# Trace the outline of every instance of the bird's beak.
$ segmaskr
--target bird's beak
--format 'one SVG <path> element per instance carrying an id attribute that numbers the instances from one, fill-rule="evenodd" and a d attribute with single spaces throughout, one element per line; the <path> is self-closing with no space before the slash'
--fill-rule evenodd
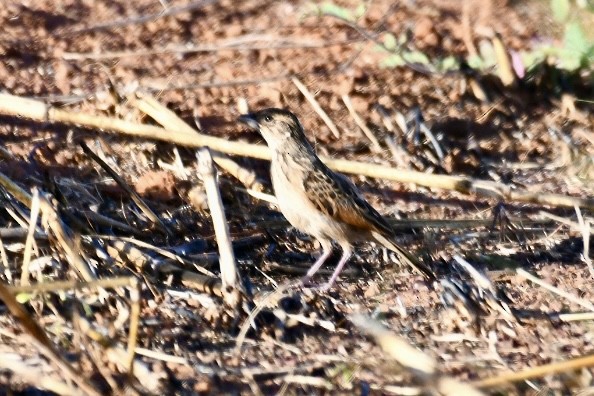
<path id="1" fill-rule="evenodd" d="M 240 122 L 244 123 L 250 127 L 251 128 L 257 130 L 259 130 L 259 124 L 256 119 L 254 115 L 255 114 L 250 113 L 249 114 L 245 114 L 240 116 L 238 119 Z"/>

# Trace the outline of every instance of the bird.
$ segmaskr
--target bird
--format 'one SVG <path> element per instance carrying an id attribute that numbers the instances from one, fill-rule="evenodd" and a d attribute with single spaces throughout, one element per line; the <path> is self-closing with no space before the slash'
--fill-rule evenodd
<path id="1" fill-rule="evenodd" d="M 305 286 L 331 255 L 334 242 L 342 249 L 342 255 L 331 277 L 320 289 L 327 291 L 331 289 L 343 268 L 353 253 L 353 246 L 356 242 L 375 240 L 399 256 L 400 261 L 409 265 L 418 272 L 428 281 L 434 281 L 436 277 L 430 268 L 421 262 L 394 241 L 395 232 L 383 216 L 368 203 L 349 178 L 332 170 L 322 162 L 307 139 L 302 125 L 297 116 L 287 109 L 269 108 L 255 112 L 241 115 L 238 120 L 261 134 L 271 151 L 271 180 L 280 211 L 293 227 L 316 238 L 321 245 L 322 253 L 309 269 L 302 281 Z"/>

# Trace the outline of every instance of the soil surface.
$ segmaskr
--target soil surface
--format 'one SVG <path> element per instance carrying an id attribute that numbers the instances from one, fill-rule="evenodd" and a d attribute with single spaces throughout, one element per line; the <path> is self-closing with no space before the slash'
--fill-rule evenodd
<path id="1" fill-rule="evenodd" d="M 166 258 L 151 245 L 186 257 L 175 265 L 197 274 L 202 267 L 218 275 L 217 241 L 198 172 L 195 149 L 72 125 L 0 116 L 0 172 L 30 192 L 33 187 L 47 194 L 84 258 L 101 279 L 132 276 L 141 284 L 136 379 L 127 378 L 125 353 L 114 360 L 111 352 L 128 344 L 131 294 L 129 288 L 18 294 L 28 313 L 42 327 L 60 356 L 99 394 L 130 392 L 165 394 L 253 393 L 318 394 L 417 394 L 434 386 L 432 381 L 399 363 L 350 319 L 352 314 L 367 314 L 433 359 L 441 376 L 469 382 L 594 353 L 594 322 L 566 314 L 592 311 L 594 292 L 580 219 L 592 221 L 592 209 L 497 199 L 496 194 L 472 194 L 354 175 L 350 177 L 376 209 L 395 221 L 398 242 L 431 266 L 440 280 L 430 285 L 378 245 L 361 244 L 335 287 L 328 292 L 295 287 L 273 302 L 256 318 L 238 352 L 237 338 L 253 306 L 248 297 L 241 306 L 228 308 L 219 296 L 197 289 L 173 271 L 167 276 L 157 268 Z M 557 40 L 562 30 L 551 18 L 547 1 L 373 1 L 355 22 L 319 13 L 312 2 L 214 1 L 8 0 L 0 9 L 0 91 L 42 101 L 62 110 L 159 125 L 134 107 L 135 92 L 151 95 L 201 133 L 234 141 L 265 143 L 236 119 L 246 108 L 287 107 L 297 114 L 320 155 L 436 174 L 464 176 L 499 183 L 536 194 L 553 193 L 582 198 L 594 198 L 594 139 L 592 102 L 580 101 L 594 96 L 587 72 L 558 75 L 542 65 L 528 78 L 505 87 L 495 69 L 441 73 L 415 63 L 390 69 L 381 65 L 389 55 L 380 47 L 388 32 L 434 61 L 449 56 L 464 60 L 498 36 L 509 53 L 531 49 L 538 41 Z M 289 226 L 273 204 L 250 195 L 242 183 L 222 169 L 218 179 L 240 273 L 257 304 L 265 292 L 301 277 L 319 254 L 319 243 Z M 75 386 L 62 366 L 49 359 L 5 305 L 0 305 L 0 362 L 0 393 L 41 394 Z M 20 284 L 29 210 L 3 192 L 0 219 L 2 232 L 0 279 L 11 286 Z M 30 258 L 31 283 L 80 279 L 54 237 L 40 225 Z M 580 369 L 483 390 L 499 394 L 565 394 L 593 391 L 592 369 Z M 156 213 L 170 233 L 165 233 L 144 213 L 125 190 L 80 147 L 81 141 L 102 158 Z M 147 245 L 132 245 L 152 261 L 144 267 L 115 258 L 109 244 L 126 237 Z M 234 162 L 254 173 L 271 194 L 267 161 L 233 155 Z M 304 84 L 337 127 L 335 135 L 293 82 L 294 76 Z M 528 280 L 516 270 L 523 269 L 572 296 L 573 301 Z M 491 282 L 489 287 L 475 279 L 454 259 L 457 255 L 465 259 Z M 340 255 L 337 251 L 315 281 L 326 281 Z M 85 321 L 109 342 L 99 342 L 82 329 Z M 360 2 L 342 1 L 334 3 L 355 14 Z M 353 112 L 373 134 L 367 137 Z M 407 220 L 437 220 L 420 226 Z M 129 227 L 107 224 L 106 217 Z M 9 237 L 8 229 L 24 231 Z M 594 246 L 589 238 L 590 260 Z"/>

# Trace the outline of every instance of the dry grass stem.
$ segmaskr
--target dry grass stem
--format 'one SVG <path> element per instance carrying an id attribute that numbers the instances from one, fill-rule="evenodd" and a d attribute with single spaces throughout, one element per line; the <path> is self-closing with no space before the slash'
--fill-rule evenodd
<path id="1" fill-rule="evenodd" d="M 11 239 L 23 239 L 27 237 L 28 233 L 28 227 L 12 227 L 8 228 L 0 228 L 0 238 Z M 36 230 L 33 235 L 34 240 L 38 240 L 47 239 L 48 235 L 44 232 Z"/>
<path id="2" fill-rule="evenodd" d="M 477 270 L 467 261 L 458 255 L 454 255 L 453 258 L 456 262 L 464 268 L 467 272 L 481 288 L 495 292 L 494 288 L 490 280 L 486 276 L 482 274 Z"/>
<path id="3" fill-rule="evenodd" d="M 130 291 L 130 303 L 131 307 L 128 342 L 127 348 L 128 354 L 128 358 L 126 366 L 129 374 L 133 374 L 135 351 L 138 340 L 138 330 L 140 322 L 140 314 L 141 310 L 140 303 L 140 294 L 141 296 L 140 284 L 136 278 L 131 278 Z"/>
<path id="4" fill-rule="evenodd" d="M 236 306 L 239 301 L 239 294 L 240 286 L 238 280 L 237 270 L 235 258 L 229 233 L 229 230 L 218 185 L 216 172 L 209 149 L 204 147 L 196 154 L 198 162 L 198 171 L 202 177 L 207 196 L 209 208 L 215 232 L 220 258 L 219 260 L 221 273 L 221 278 L 226 302 L 231 306 Z"/>
<path id="5" fill-rule="evenodd" d="M 249 195 L 255 198 L 272 204 L 278 207 L 278 201 L 276 197 L 274 195 L 265 193 L 260 191 L 250 189 L 246 189 L 248 190 L 245 190 Z M 283 227 L 287 225 L 288 223 L 287 221 L 283 221 Z"/>
<path id="6" fill-rule="evenodd" d="M 395 395 L 402 396 L 413 396 L 424 395 L 422 388 L 418 387 L 401 386 L 391 385 L 384 385 L 386 386 L 376 387 L 372 388 L 378 390 L 387 392 Z"/>
<path id="7" fill-rule="evenodd" d="M 135 279 L 131 277 L 117 277 L 115 278 L 101 279 L 87 282 L 83 281 L 64 281 L 46 282 L 34 284 L 17 286 L 9 286 L 7 287 L 10 292 L 14 294 L 25 293 L 39 293 L 54 292 L 68 290 L 72 290 L 108 288 L 128 287 L 133 284 L 131 280 Z"/>
<path id="8" fill-rule="evenodd" d="M 0 185 L 4 188 L 21 203 L 31 209 L 31 202 L 32 198 L 30 194 L 24 190 L 10 179 L 6 176 L 0 172 Z"/>
<path id="9" fill-rule="evenodd" d="M 96 162 L 99 164 L 102 169 L 110 175 L 119 186 L 126 191 L 134 202 L 147 217 L 164 232 L 170 235 L 172 235 L 160 218 L 152 211 L 144 201 L 112 168 L 101 158 L 96 154 L 82 141 L 80 144 L 84 152 Z"/>
<path id="10" fill-rule="evenodd" d="M 207 6 L 216 0 L 195 0 L 186 5 L 172 6 L 168 7 L 160 12 L 154 14 L 136 15 L 94 25 L 61 33 L 60 36 L 79 36 L 87 33 L 124 27 L 132 25 L 144 24 L 155 21 L 159 19 L 193 11 Z"/>
<path id="11" fill-rule="evenodd" d="M 526 279 L 531 281 L 551 292 L 560 296 L 584 308 L 594 312 L 594 304 L 591 303 L 573 295 L 545 282 L 541 279 L 535 276 L 520 268 L 519 267 L 516 271 L 519 275 Z"/>
<path id="12" fill-rule="evenodd" d="M 396 335 L 391 332 L 378 322 L 364 315 L 358 314 L 350 315 L 351 322 L 363 332 L 374 339 L 377 344 L 381 347 L 383 351 L 402 366 L 409 370 L 426 387 L 433 388 L 443 395 L 453 396 L 458 395 L 479 396 L 484 394 L 472 386 L 442 375 L 439 373 L 437 363 L 433 358 L 409 344 L 405 339 Z"/>
<path id="13" fill-rule="evenodd" d="M 323 378 L 303 375 L 288 375 L 282 378 L 283 381 L 290 384 L 297 384 L 315 387 L 318 388 L 322 388 L 328 390 L 332 390 L 333 386 L 331 382 Z"/>
<path id="14" fill-rule="evenodd" d="M 152 359 L 176 364 L 189 365 L 187 359 L 181 357 L 169 355 L 164 353 L 139 347 L 136 347 L 135 352 L 139 355 L 151 358 Z"/>
<path id="15" fill-rule="evenodd" d="M 425 382 L 437 373 L 437 362 L 432 358 L 411 345 L 404 339 L 395 335 L 376 321 L 364 315 L 358 314 L 350 317 L 351 322 L 357 326 L 364 333 L 372 337 L 385 353 L 395 360 L 401 365 L 415 372 L 417 376 L 423 378 Z"/>
<path id="16" fill-rule="evenodd" d="M 160 274 L 165 276 L 173 274 L 178 275 L 182 284 L 187 287 L 195 289 L 202 292 L 217 296 L 222 298 L 221 282 L 219 278 L 209 271 L 172 253 L 137 240 L 129 238 L 122 238 L 107 236 L 99 236 L 103 239 L 107 239 L 113 241 L 106 247 L 108 254 L 123 264 L 129 263 L 135 266 L 138 271 L 142 272 L 145 266 L 151 264 L 156 264 L 156 271 Z M 173 264 L 160 262 L 147 255 L 139 249 L 131 245 L 134 244 L 154 250 L 167 257 L 173 260 L 193 267 L 206 275 L 201 275 L 191 271 L 185 270 Z"/>
<path id="17" fill-rule="evenodd" d="M 340 136 L 339 130 L 331 119 L 318 103 L 314 96 L 307 88 L 297 77 L 294 76 L 290 78 L 293 83 L 307 100 L 326 125 L 330 130 L 334 136 L 337 140 Z"/>
<path id="18" fill-rule="evenodd" d="M 375 136 L 373 132 L 367 126 L 364 121 L 356 111 L 349 96 L 347 95 L 343 95 L 341 97 L 351 116 L 359 127 L 371 142 L 372 144 L 373 151 L 378 152 L 382 150 L 382 148 L 378 140 Z"/>
<path id="19" fill-rule="evenodd" d="M 560 314 L 554 315 L 554 318 L 566 322 L 577 321 L 594 320 L 594 312 L 583 312 L 581 313 L 574 313 Z"/>
<path id="20" fill-rule="evenodd" d="M 494 387 L 508 383 L 522 381 L 535 378 L 539 378 L 548 375 L 594 366 L 594 355 L 589 355 L 587 356 L 539 366 L 531 368 L 518 372 L 511 372 L 473 382 L 472 385 L 482 388 Z"/>
<path id="21" fill-rule="evenodd" d="M 58 378 L 54 378 L 43 371 L 30 366 L 19 360 L 14 359 L 14 355 L 10 354 L 7 357 L 0 355 L 0 369 L 9 372 L 21 381 L 30 383 L 32 385 L 41 389 L 47 390 L 61 396 L 78 395 L 80 394 L 80 390 L 75 388 Z"/>
<path id="22" fill-rule="evenodd" d="M 570 220 L 566 218 L 549 213 L 545 211 L 541 211 L 540 210 L 539 215 L 547 219 L 553 220 L 562 224 L 569 226 L 572 231 L 575 231 L 582 232 L 583 227 L 578 223 Z M 589 231 L 590 234 L 594 233 L 594 228 L 590 226 Z"/>
<path id="23" fill-rule="evenodd" d="M 424 122 L 420 122 L 419 128 L 421 132 L 423 132 L 433 147 L 437 156 L 440 161 L 444 160 L 445 155 L 437 139 L 433 133 L 427 126 Z"/>
<path id="24" fill-rule="evenodd" d="M 106 227 L 118 229 L 122 231 L 126 232 L 139 237 L 146 236 L 146 233 L 139 230 L 138 229 L 120 221 L 113 219 L 90 210 L 85 210 L 80 213 L 87 219 L 89 223 Z"/>
<path id="25" fill-rule="evenodd" d="M 393 161 L 395 162 L 397 167 L 402 168 L 406 168 L 407 164 L 406 160 L 407 156 L 405 151 L 401 146 L 396 143 L 395 139 L 391 136 L 386 136 L 384 141 L 390 152 L 392 156 Z"/>
<path id="26" fill-rule="evenodd" d="M 252 34 L 242 36 L 224 40 L 212 44 L 194 45 L 170 45 L 135 51 L 111 51 L 97 53 L 93 52 L 82 53 L 66 52 L 62 54 L 61 58 L 68 61 L 78 61 L 87 59 L 94 60 L 98 60 L 115 59 L 129 57 L 139 57 L 166 54 L 185 54 L 226 51 L 245 51 L 278 49 L 276 50 L 293 49 L 322 48 L 334 46 L 344 46 L 351 45 L 361 41 L 356 39 L 352 39 L 331 41 L 317 41 L 308 39 L 304 40 L 294 39 L 288 39 L 284 37 L 274 37 Z"/>
<path id="27" fill-rule="evenodd" d="M 591 276 L 594 276 L 594 267 L 590 255 L 589 251 L 591 230 L 590 225 L 590 220 L 585 220 L 582 215 L 580 208 L 576 206 L 575 209 L 579 225 L 583 240 L 583 248 L 582 259 L 587 265 L 589 269 Z"/>
<path id="28" fill-rule="evenodd" d="M 263 310 L 278 302 L 278 299 L 287 291 L 295 287 L 302 285 L 302 282 L 300 281 L 289 282 L 282 284 L 272 291 L 267 293 L 261 298 L 256 300 L 256 305 L 249 315 L 244 321 L 236 338 L 236 345 L 234 351 L 235 355 L 239 356 L 241 353 L 242 347 L 250 327 L 254 325 L 256 316 Z"/>
<path id="29" fill-rule="evenodd" d="M 8 259 L 2 238 L 1 236 L 0 238 L 0 258 L 2 263 L 3 271 L 8 282 L 11 284 L 13 283 L 13 279 L 9 264 Z"/>
<path id="30" fill-rule="evenodd" d="M 230 141 L 220 138 L 198 134 L 192 135 L 181 132 L 176 132 L 150 125 L 145 125 L 107 117 L 76 113 L 54 108 L 39 101 L 6 94 L 0 94 L 0 114 L 31 119 L 38 121 L 81 125 L 89 128 L 121 133 L 126 135 L 164 141 L 189 147 L 209 147 L 214 150 L 225 153 L 269 160 L 270 152 L 266 146 Z M 594 196 L 584 198 L 514 189 L 504 184 L 461 176 L 438 175 L 406 170 L 399 170 L 388 166 L 324 157 L 320 158 L 331 168 L 340 172 L 413 184 L 428 187 L 455 191 L 466 194 L 476 194 L 494 197 L 501 200 L 525 202 L 543 205 L 587 208 L 594 209 Z M 3 184 L 3 178 L 0 174 L 0 184 Z"/>
<path id="31" fill-rule="evenodd" d="M 146 94 L 137 94 L 135 99 L 131 101 L 133 105 L 143 112 L 148 115 L 168 130 L 175 130 L 193 136 L 205 136 L 195 130 L 176 114 L 151 96 Z M 261 182 L 257 179 L 256 174 L 252 171 L 240 166 L 226 155 L 216 151 L 211 154 L 217 165 L 236 178 L 247 188 L 262 191 L 264 188 Z"/>
<path id="32" fill-rule="evenodd" d="M 110 363 L 116 366 L 121 370 L 133 375 L 138 381 L 141 386 L 151 392 L 156 393 L 159 388 L 159 376 L 154 372 L 150 371 L 144 362 L 137 360 L 133 360 L 133 369 L 127 368 L 129 352 L 124 348 L 116 340 L 109 338 L 104 335 L 105 332 L 97 329 L 87 320 L 79 315 L 75 315 L 76 324 L 81 333 L 93 341 L 99 344 L 103 348 L 104 356 Z M 133 389 L 128 390 L 133 392 Z"/>
<path id="33" fill-rule="evenodd" d="M 15 317 L 26 332 L 32 337 L 33 343 L 39 350 L 44 355 L 61 369 L 64 374 L 87 394 L 93 396 L 99 396 L 100 394 L 81 373 L 76 371 L 65 359 L 61 357 L 58 351 L 52 343 L 43 329 L 30 315 L 21 304 L 17 302 L 10 290 L 4 284 L 0 283 L 0 298 L 4 303 L 13 317 Z"/>
<path id="34" fill-rule="evenodd" d="M 177 131 L 177 133 L 183 133 L 195 137 L 202 134 L 189 125 L 172 111 L 162 104 L 154 97 L 148 94 L 142 93 L 136 93 L 136 97 L 131 99 L 130 102 L 135 107 L 150 117 L 165 128 L 172 131 Z"/>
<path id="35" fill-rule="evenodd" d="M 34 188 L 31 203 L 29 226 L 23 254 L 23 260 L 21 276 L 21 285 L 25 285 L 29 284 L 29 266 L 31 259 L 32 250 L 34 242 L 34 234 L 37 226 L 37 222 L 40 208 L 39 192 L 37 188 Z"/>
<path id="36" fill-rule="evenodd" d="M 510 60 L 509 55 L 499 35 L 495 35 L 492 40 L 492 44 L 494 49 L 497 61 L 497 71 L 499 76 L 501 80 L 505 86 L 512 86 L 515 82 L 515 77 Z"/>
<path id="37" fill-rule="evenodd" d="M 471 13 L 471 6 L 474 4 L 469 2 L 463 2 L 462 6 L 461 27 L 462 39 L 466 48 L 466 49 L 471 57 L 477 56 L 478 52 L 474 44 L 472 32 L 471 19 L 470 17 Z"/>
<path id="38" fill-rule="evenodd" d="M 256 173 L 246 168 L 241 166 L 226 155 L 218 152 L 213 152 L 212 155 L 214 161 L 217 165 L 219 167 L 234 177 L 239 181 L 250 191 L 258 191 L 260 192 L 265 190 L 264 186 L 260 180 L 258 180 Z"/>
<path id="39" fill-rule="evenodd" d="M 64 252 L 67 259 L 71 266 L 76 269 L 81 276 L 86 281 L 91 281 L 97 278 L 96 277 L 90 266 L 81 255 L 79 247 L 71 236 L 73 233 L 60 219 L 56 210 L 45 197 L 40 196 L 40 207 L 43 214 L 43 218 L 53 235 L 55 236 L 59 246 Z"/>
<path id="40" fill-rule="evenodd" d="M 135 265 L 138 270 L 142 270 L 144 265 L 155 260 L 138 249 L 134 248 L 133 245 L 148 249 L 156 252 L 165 257 L 183 264 L 192 266 L 201 273 L 210 276 L 214 276 L 213 273 L 169 251 L 139 240 L 133 238 L 123 237 L 118 237 L 110 235 L 93 235 L 93 237 L 111 241 L 111 246 L 107 247 L 108 253 L 115 258 L 119 257 L 120 261 L 124 262 L 128 261 Z"/>

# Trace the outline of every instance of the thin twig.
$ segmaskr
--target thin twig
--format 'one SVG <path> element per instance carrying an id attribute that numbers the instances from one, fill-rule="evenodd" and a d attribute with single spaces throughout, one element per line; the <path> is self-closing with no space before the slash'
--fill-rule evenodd
<path id="1" fill-rule="evenodd" d="M 288 282 L 281 285 L 279 287 L 265 295 L 259 300 L 254 308 L 244 321 L 237 336 L 235 350 L 234 348 L 235 355 L 239 356 L 248 331 L 253 324 L 255 319 L 260 312 L 271 304 L 277 302 L 280 297 L 287 291 L 302 284 L 301 280 L 298 281 Z"/>
<path id="2" fill-rule="evenodd" d="M 126 368 L 130 376 L 133 375 L 135 351 L 136 349 L 138 334 L 140 311 L 140 284 L 136 278 L 132 277 L 130 280 L 130 303 L 131 307 L 127 351 L 128 352 Z"/>
<path id="3" fill-rule="evenodd" d="M 176 114 L 163 105 L 150 95 L 142 94 L 137 94 L 137 98 L 132 101 L 132 104 L 140 110 L 148 115 L 164 127 L 171 130 L 176 130 L 182 133 L 186 133 L 194 137 L 201 133 L 195 130 Z M 264 189 L 262 183 L 257 179 L 256 174 L 252 171 L 242 167 L 226 155 L 215 151 L 212 154 L 215 163 L 240 181 L 246 188 L 261 191 Z"/>
<path id="4" fill-rule="evenodd" d="M 590 228 L 590 220 L 585 221 L 580 209 L 577 205 L 575 209 L 583 240 L 583 248 L 582 259 L 587 265 L 589 269 L 591 276 L 594 276 L 594 267 L 591 259 L 589 255 L 590 235 L 591 235 Z"/>
<path id="5" fill-rule="evenodd" d="M 237 306 L 240 297 L 236 263 L 229 232 L 229 230 L 217 181 L 217 177 L 210 152 L 207 148 L 203 148 L 196 154 L 198 162 L 198 168 L 203 180 L 207 196 L 208 204 L 216 236 L 220 259 L 219 260 L 223 290 L 227 304 L 234 307 Z"/>
<path id="6" fill-rule="evenodd" d="M 516 271 L 519 275 L 535 283 L 551 292 L 560 296 L 582 307 L 591 311 L 594 311 L 594 304 L 591 303 L 573 295 L 558 288 L 545 282 L 541 279 L 535 276 L 520 268 L 519 267 Z"/>
<path id="7" fill-rule="evenodd" d="M 159 93 L 170 91 L 183 90 L 181 91 L 194 90 L 201 90 L 211 88 L 232 87 L 250 85 L 259 85 L 286 80 L 290 78 L 289 74 L 285 72 L 272 76 L 256 78 L 227 80 L 223 81 L 217 80 L 206 82 L 193 83 L 181 85 L 143 84 L 143 89 L 148 92 Z"/>
<path id="8" fill-rule="evenodd" d="M 108 240 L 113 242 L 107 248 L 109 253 L 116 253 L 120 252 L 124 254 L 124 258 L 131 261 L 140 270 L 150 261 L 156 261 L 153 258 L 148 256 L 139 250 L 130 245 L 134 245 L 154 251 L 165 257 L 178 262 L 182 264 L 192 266 L 200 272 L 208 276 L 214 276 L 213 273 L 193 263 L 189 260 L 187 260 L 176 254 L 164 249 L 136 239 L 128 237 L 120 237 L 109 235 L 92 235 L 92 237 Z"/>
<path id="9" fill-rule="evenodd" d="M 186 5 L 170 7 L 169 9 L 158 13 L 124 18 L 99 24 L 84 28 L 64 32 L 56 35 L 59 37 L 66 37 L 104 30 L 109 30 L 122 27 L 150 22 L 161 18 L 195 10 L 206 6 L 216 2 L 216 0 L 199 0 Z"/>
<path id="10" fill-rule="evenodd" d="M 28 234 L 28 227 L 11 227 L 7 228 L 0 228 L 0 238 L 11 239 L 19 239 L 26 238 Z M 33 238 L 36 240 L 47 240 L 48 236 L 45 232 L 34 231 Z"/>
<path id="11" fill-rule="evenodd" d="M 12 381 L 21 380 L 23 383 L 28 382 L 27 386 L 32 386 L 36 388 L 48 390 L 58 395 L 65 396 L 74 396 L 80 394 L 80 389 L 75 388 L 69 384 L 64 379 L 54 378 L 40 368 L 32 367 L 21 360 L 19 356 L 7 352 L 8 357 L 0 356 L 0 369 L 11 374 Z"/>
<path id="12" fill-rule="evenodd" d="M 3 271 L 10 285 L 11 284 L 13 283 L 13 279 L 12 274 L 8 261 L 8 259 L 2 238 L 1 236 L 0 239 L 0 258 L 2 263 L 3 269 Z"/>
<path id="13" fill-rule="evenodd" d="M 33 188 L 33 192 L 30 212 L 29 227 L 23 255 L 23 261 L 21 277 L 21 285 L 25 285 L 29 284 L 29 268 L 31 257 L 32 249 L 34 242 L 34 233 L 37 225 L 37 221 L 40 209 L 40 205 L 39 192 L 37 188 Z"/>
<path id="14" fill-rule="evenodd" d="M 322 108 L 313 95 L 301 81 L 296 77 L 294 76 L 290 79 L 293 83 L 299 90 L 328 127 L 332 133 L 336 138 L 340 138 L 340 134 L 337 127 L 327 114 Z"/>
<path id="15" fill-rule="evenodd" d="M 12 315 L 21 325 L 26 332 L 32 337 L 33 343 L 44 355 L 60 368 L 60 369 L 68 378 L 79 386 L 86 394 L 94 396 L 99 396 L 100 394 L 86 378 L 79 372 L 66 360 L 62 357 L 56 348 L 51 342 L 43 328 L 36 322 L 22 305 L 18 303 L 13 295 L 5 285 L 0 282 L 0 300 L 2 300 Z"/>
<path id="16" fill-rule="evenodd" d="M 391 332 L 378 322 L 362 314 L 350 315 L 351 322 L 364 333 L 372 337 L 385 353 L 408 370 L 426 387 L 433 388 L 440 394 L 451 396 L 458 395 L 479 396 L 484 394 L 472 386 L 441 374 L 438 369 L 437 361 L 430 356 L 411 345 L 403 338 Z"/>
<path id="17" fill-rule="evenodd" d="M 553 318 L 564 322 L 579 321 L 594 320 L 594 312 L 581 312 L 579 313 L 575 313 L 559 314 L 553 315 Z"/>
<path id="18" fill-rule="evenodd" d="M 438 73 L 434 70 L 430 69 L 425 65 L 408 62 L 403 55 L 401 46 L 395 49 L 387 47 L 385 43 L 379 38 L 379 35 L 370 33 L 362 27 L 355 23 L 338 15 L 329 13 L 324 15 L 334 18 L 353 29 L 363 37 L 377 45 L 387 52 L 400 55 L 405 65 L 413 70 L 423 74 L 429 75 L 433 73 Z"/>
<path id="19" fill-rule="evenodd" d="M 143 232 L 136 228 L 120 221 L 116 220 L 104 215 L 94 212 L 90 210 L 85 210 L 81 212 L 84 217 L 94 224 L 112 228 L 116 228 L 120 230 L 136 236 L 145 236 L 147 233 Z"/>
<path id="20" fill-rule="evenodd" d="M 171 45 L 135 51 L 121 51 L 97 53 L 80 53 L 66 52 L 61 55 L 61 58 L 68 61 L 75 61 L 88 59 L 97 60 L 114 59 L 128 57 L 137 57 L 150 56 L 164 54 L 184 54 L 226 51 L 279 50 L 290 49 L 308 49 L 325 48 L 335 46 L 342 46 L 360 42 L 360 40 L 356 39 L 339 40 L 326 42 L 294 39 L 290 40 L 284 37 L 273 37 L 258 35 L 247 35 L 221 41 L 217 43 L 197 45 Z M 261 44 L 247 44 L 245 43 L 266 42 Z"/>
<path id="21" fill-rule="evenodd" d="M 99 166 L 111 176 L 118 185 L 128 193 L 134 202 L 149 219 L 168 235 L 172 235 L 170 231 L 161 220 L 148 206 L 144 201 L 111 167 L 101 158 L 90 149 L 84 142 L 80 142 L 80 145 L 85 153 L 92 159 L 99 164 Z"/>
<path id="22" fill-rule="evenodd" d="M 46 282 L 21 286 L 9 286 L 8 289 L 12 294 L 27 293 L 39 293 L 54 292 L 68 290 L 92 289 L 105 288 L 113 288 L 130 286 L 132 281 L 132 277 L 118 277 L 116 278 L 112 278 L 89 281 L 64 281 Z"/>
<path id="23" fill-rule="evenodd" d="M 43 122 L 74 124 L 82 125 L 88 128 L 120 133 L 132 136 L 164 141 L 189 147 L 207 147 L 224 153 L 247 156 L 260 159 L 270 160 L 270 150 L 265 146 L 232 141 L 226 139 L 200 134 L 191 135 L 150 125 L 145 125 L 117 119 L 80 113 L 75 113 L 45 105 L 43 102 L 7 94 L 0 94 L 0 114 L 31 119 Z M 584 208 L 594 209 L 594 196 L 584 198 L 514 189 L 504 184 L 461 176 L 439 175 L 398 169 L 388 166 L 322 157 L 321 158 L 328 166 L 336 171 L 413 184 L 427 187 L 453 190 L 466 194 L 476 194 L 494 197 L 500 200 L 528 202 L 542 205 L 571 207 L 578 206 Z M 4 184 L 2 175 L 0 175 L 0 184 Z"/>
<path id="24" fill-rule="evenodd" d="M 165 353 L 147 349 L 146 348 L 136 347 L 135 352 L 139 355 L 144 356 L 149 358 L 166 362 L 185 365 L 189 365 L 189 364 L 186 358 L 165 354 Z"/>
<path id="25" fill-rule="evenodd" d="M 539 214 L 544 217 L 558 222 L 563 224 L 569 226 L 571 230 L 575 231 L 582 232 L 582 226 L 578 223 L 572 221 L 566 218 L 559 216 L 553 214 L 545 211 L 540 211 Z M 590 227 L 589 231 L 590 233 L 594 233 L 594 227 Z"/>
<path id="26" fill-rule="evenodd" d="M 381 146 L 379 142 L 371 130 L 367 126 L 363 120 L 356 111 L 349 96 L 345 94 L 341 97 L 344 103 L 355 122 L 364 133 L 371 142 L 373 146 L 374 151 L 378 152 L 381 151 Z"/>
<path id="27" fill-rule="evenodd" d="M 96 277 L 90 266 L 80 254 L 79 246 L 75 242 L 72 237 L 73 233 L 66 224 L 64 224 L 59 216 L 57 211 L 45 197 L 40 196 L 40 206 L 42 213 L 42 219 L 46 221 L 48 227 L 55 236 L 58 243 L 64 252 L 67 259 L 70 265 L 75 268 L 85 281 L 90 281 L 96 279 Z"/>
<path id="28" fill-rule="evenodd" d="M 492 387 L 512 382 L 516 382 L 541 377 L 552 374 L 588 367 L 594 366 L 594 354 L 586 356 L 554 363 L 539 366 L 531 368 L 518 372 L 512 372 L 501 374 L 501 375 L 473 382 L 472 385 L 482 388 Z"/>

